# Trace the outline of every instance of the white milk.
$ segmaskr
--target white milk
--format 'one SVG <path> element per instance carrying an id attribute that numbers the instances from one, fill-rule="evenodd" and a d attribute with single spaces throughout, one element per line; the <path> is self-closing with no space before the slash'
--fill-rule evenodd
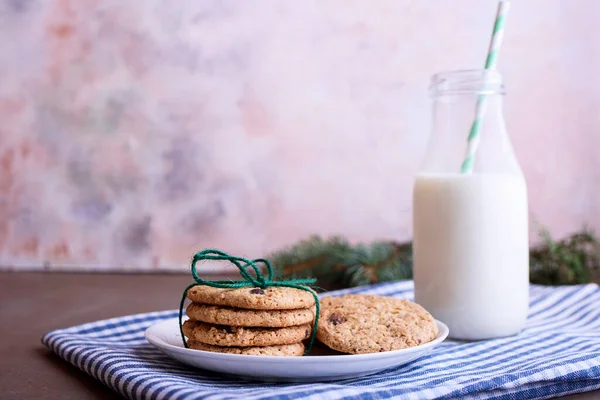
<path id="1" fill-rule="evenodd" d="M 458 174 L 419 174 L 415 180 L 413 213 L 415 300 L 431 312 L 433 316 L 448 325 L 453 338 L 474 340 L 507 336 L 516 334 L 523 328 L 528 312 L 528 273 L 529 269 L 528 232 L 528 212 L 526 186 L 523 176 L 506 174 L 483 174 L 463 175 Z"/>

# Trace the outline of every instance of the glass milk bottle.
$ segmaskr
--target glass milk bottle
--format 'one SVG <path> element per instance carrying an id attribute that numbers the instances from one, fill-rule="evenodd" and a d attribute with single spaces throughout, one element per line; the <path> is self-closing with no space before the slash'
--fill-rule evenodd
<path id="1" fill-rule="evenodd" d="M 457 339 L 476 340 L 515 335 L 524 327 L 528 311 L 528 284 L 529 260 L 528 237 L 528 210 L 526 184 L 506 131 L 502 109 L 504 90 L 501 75 L 495 71 L 474 70 L 439 73 L 432 78 L 433 114 L 432 134 L 422 169 L 415 179 L 413 199 L 414 262 L 415 300 L 450 327 L 450 336 Z M 478 100 L 484 111 L 478 130 L 479 141 L 470 173 L 460 173 L 467 149 L 467 138 L 474 122 Z"/>

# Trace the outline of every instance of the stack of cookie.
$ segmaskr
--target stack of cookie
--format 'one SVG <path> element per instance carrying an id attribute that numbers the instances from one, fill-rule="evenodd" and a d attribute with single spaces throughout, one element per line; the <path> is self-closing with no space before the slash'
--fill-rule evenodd
<path id="1" fill-rule="evenodd" d="M 311 293 L 298 289 L 283 287 L 223 289 L 199 285 L 188 290 L 187 296 L 192 302 L 185 311 L 189 318 L 183 325 L 183 331 L 189 348 L 216 352 L 253 355 L 299 356 L 306 350 L 302 341 L 310 337 L 315 316 L 315 302 Z"/>

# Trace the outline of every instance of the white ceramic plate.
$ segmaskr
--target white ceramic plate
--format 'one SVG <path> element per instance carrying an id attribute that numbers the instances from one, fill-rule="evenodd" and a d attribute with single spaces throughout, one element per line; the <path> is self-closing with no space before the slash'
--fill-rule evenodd
<path id="1" fill-rule="evenodd" d="M 180 335 L 177 318 L 163 321 L 148 328 L 145 333 L 146 339 L 152 344 L 171 357 L 187 365 L 213 371 L 231 374 L 252 379 L 271 381 L 328 381 L 362 376 L 372 374 L 386 369 L 403 365 L 425 355 L 448 336 L 449 330 L 447 326 L 440 321 L 436 321 L 439 329 L 439 334 L 433 341 L 418 346 L 400 350 L 368 354 L 348 355 L 344 354 L 334 355 L 320 355 L 299 357 L 285 356 L 258 356 L 218 353 L 184 348 Z"/>

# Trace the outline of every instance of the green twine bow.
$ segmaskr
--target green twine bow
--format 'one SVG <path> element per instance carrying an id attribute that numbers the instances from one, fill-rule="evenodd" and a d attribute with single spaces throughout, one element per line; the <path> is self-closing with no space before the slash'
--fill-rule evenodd
<path id="1" fill-rule="evenodd" d="M 316 314 L 309 344 L 304 354 L 308 354 L 312 348 L 316 335 L 320 311 L 320 305 L 318 297 L 315 292 L 308 287 L 316 282 L 314 278 L 274 281 L 272 267 L 269 261 L 261 258 L 253 260 L 232 256 L 222 251 L 211 249 L 206 249 L 194 255 L 191 265 L 191 272 L 195 283 L 191 284 L 184 290 L 179 309 L 179 328 L 184 347 L 188 348 L 184 335 L 182 325 L 183 309 L 188 290 L 197 285 L 204 285 L 219 288 L 232 289 L 246 287 L 255 287 L 263 289 L 270 287 L 288 287 L 308 291 L 314 297 L 316 306 Z M 225 281 L 210 281 L 204 280 L 197 275 L 196 264 L 203 260 L 208 260 L 229 261 L 237 267 L 243 280 L 235 281 L 231 280 Z M 262 275 L 257 263 L 262 263 L 266 266 L 268 273 L 267 279 Z M 248 266 L 254 270 L 255 277 L 247 270 Z"/>

